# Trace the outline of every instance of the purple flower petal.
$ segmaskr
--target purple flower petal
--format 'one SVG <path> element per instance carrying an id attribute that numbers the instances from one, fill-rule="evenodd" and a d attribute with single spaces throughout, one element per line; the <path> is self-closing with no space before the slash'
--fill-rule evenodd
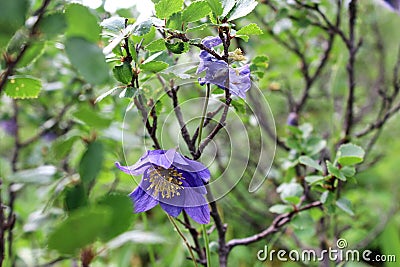
<path id="1" fill-rule="evenodd" d="M 182 175 L 185 179 L 181 181 L 184 183 L 181 185 L 185 187 L 184 192 L 185 196 L 189 193 L 194 193 L 192 192 L 188 192 L 194 190 L 199 193 L 204 195 L 207 193 L 203 180 L 199 177 L 197 173 L 192 173 L 181 171 Z"/>
<path id="2" fill-rule="evenodd" d="M 148 157 L 150 162 L 155 165 L 158 166 L 162 167 L 166 169 L 170 168 L 173 162 L 173 161 L 176 151 L 172 149 L 168 150 L 159 150 L 149 151 Z"/>
<path id="3" fill-rule="evenodd" d="M 251 87 L 250 70 L 249 65 L 245 65 L 239 68 L 230 68 L 228 64 L 225 61 L 217 59 L 206 51 L 201 51 L 199 56 L 200 58 L 200 63 L 196 72 L 198 74 L 206 70 L 206 74 L 204 78 L 200 78 L 199 81 L 200 85 L 209 84 L 214 84 L 218 86 L 223 89 L 227 89 L 234 95 L 245 99 L 245 94 Z M 209 48 L 211 48 L 222 43 L 221 39 L 218 37 L 210 37 L 203 38 L 202 43 Z"/>
<path id="4" fill-rule="evenodd" d="M 247 92 L 250 88 L 251 87 L 250 70 L 248 64 L 244 66 L 239 68 L 229 70 L 229 85 L 230 85 L 229 89 L 231 93 L 242 98 L 245 98 L 245 92 Z"/>
<path id="5" fill-rule="evenodd" d="M 115 166 L 125 173 L 136 176 L 142 174 L 149 168 L 150 164 L 148 161 L 140 161 L 130 166 L 122 166 L 119 162 L 115 162 Z"/>
<path id="6" fill-rule="evenodd" d="M 130 195 L 135 207 L 135 212 L 144 212 L 154 207 L 159 203 L 163 210 L 173 217 L 179 216 L 183 208 L 188 208 L 192 218 L 199 223 L 209 223 L 209 213 L 207 201 L 205 197 L 207 191 L 204 185 L 210 178 L 210 173 L 206 166 L 199 162 L 187 158 L 176 152 L 175 148 L 168 150 L 152 150 L 143 155 L 138 162 L 129 167 L 121 166 L 119 162 L 116 162 L 116 166 L 123 171 L 134 175 L 143 174 L 140 185 Z"/>
<path id="7" fill-rule="evenodd" d="M 222 40 L 218 37 L 208 36 L 203 39 L 201 43 L 207 47 L 210 48 L 214 47 L 221 44 L 222 42 Z"/>
<path id="8" fill-rule="evenodd" d="M 200 224 L 208 224 L 210 221 L 210 210 L 208 204 L 206 205 L 204 205 L 196 207 L 187 207 L 184 209 L 189 216 L 195 221 Z"/>
<path id="9" fill-rule="evenodd" d="M 294 126 L 298 126 L 298 114 L 294 112 L 290 112 L 287 118 L 287 125 Z"/>
<path id="10" fill-rule="evenodd" d="M 144 212 L 151 209 L 158 204 L 158 201 L 152 196 L 145 191 L 139 186 L 129 195 L 132 200 L 134 204 L 134 209 L 135 213 Z"/>
<path id="11" fill-rule="evenodd" d="M 161 202 L 160 201 L 160 205 L 163 210 L 168 214 L 173 217 L 177 217 L 181 212 L 183 208 L 179 206 L 176 206 Z"/>

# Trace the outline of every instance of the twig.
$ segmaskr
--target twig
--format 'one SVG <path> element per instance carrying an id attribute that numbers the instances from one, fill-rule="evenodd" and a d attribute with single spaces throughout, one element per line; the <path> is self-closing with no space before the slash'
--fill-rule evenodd
<path id="1" fill-rule="evenodd" d="M 345 117 L 344 126 L 344 131 L 345 135 L 343 139 L 344 143 L 348 139 L 351 133 L 352 127 L 354 126 L 353 121 L 355 96 L 354 97 L 355 91 L 355 64 L 356 54 L 358 50 L 359 46 L 355 44 L 356 40 L 355 39 L 355 30 L 357 14 L 357 0 L 352 0 L 349 5 L 349 36 L 347 40 L 347 45 L 349 52 L 349 60 L 347 65 L 348 79 L 349 87 Z"/>
<path id="2" fill-rule="evenodd" d="M 227 227 L 223 222 L 218 211 L 217 205 L 213 198 L 212 194 L 210 190 L 208 190 L 207 199 L 212 200 L 210 203 L 211 210 L 210 214 L 214 221 L 218 234 L 218 239 L 219 249 L 218 247 L 219 261 L 220 267 L 226 267 L 227 265 L 227 256 L 229 252 L 228 248 L 226 245 L 226 237 L 225 239 Z"/>
<path id="3" fill-rule="evenodd" d="M 168 31 L 169 35 L 170 34 L 172 35 L 168 38 L 176 38 L 188 43 L 201 49 L 207 52 L 217 58 L 217 59 L 224 60 L 224 57 L 218 54 L 218 53 L 211 49 L 201 43 L 194 42 L 189 39 L 185 34 L 181 33 L 177 33 L 172 31 Z"/>
<path id="4" fill-rule="evenodd" d="M 315 201 L 289 213 L 282 214 L 276 217 L 268 228 L 261 232 L 252 236 L 244 238 L 238 239 L 233 239 L 229 241 L 226 245 L 227 246 L 229 251 L 234 247 L 236 246 L 243 245 L 247 245 L 258 241 L 264 238 L 273 233 L 277 232 L 283 226 L 289 222 L 290 222 L 294 215 L 300 212 L 311 209 L 313 208 L 322 206 L 322 203 L 319 201 Z"/>
<path id="5" fill-rule="evenodd" d="M 204 121 L 203 128 L 207 126 L 216 115 L 223 109 L 225 105 L 223 104 L 220 104 L 216 110 L 212 112 L 208 112 Z M 194 134 L 191 141 L 194 145 L 198 137 L 199 133 L 199 125 L 196 129 Z"/>
<path id="6" fill-rule="evenodd" d="M 36 266 L 39 267 L 50 267 L 57 263 L 61 261 L 63 261 L 70 258 L 67 257 L 59 257 L 55 259 L 50 261 L 50 262 Z"/>
<path id="7" fill-rule="evenodd" d="M 188 129 L 187 129 L 185 121 L 184 121 L 182 112 L 180 108 L 177 92 L 179 87 L 175 87 L 172 81 L 171 80 L 170 88 L 171 89 L 167 91 L 168 96 L 172 99 L 175 115 L 177 119 L 181 129 L 181 133 L 184 140 L 191 154 L 194 155 L 195 153 L 195 147 L 191 141 L 191 138 Z"/>
<path id="8" fill-rule="evenodd" d="M 225 125 L 226 120 L 229 108 L 231 102 L 231 98 L 229 90 L 225 90 L 225 104 L 223 112 L 220 119 L 218 123 L 215 127 L 202 143 L 199 146 L 194 157 L 194 159 L 198 159 L 201 155 L 205 148 L 209 143 L 218 133 Z"/>
<path id="9" fill-rule="evenodd" d="M 400 63 L 400 45 L 396 63 L 393 72 L 393 91 L 392 95 L 388 97 L 388 104 L 387 104 L 390 109 L 385 112 L 387 113 L 382 114 L 380 113 L 378 117 L 379 118 L 376 118 L 374 123 L 370 124 L 368 127 L 355 134 L 356 137 L 359 138 L 364 136 L 372 132 L 372 131 L 381 129 L 390 118 L 397 113 L 400 109 L 400 103 L 394 106 L 392 106 L 395 99 L 400 89 L 400 81 L 399 77 Z"/>
<path id="10" fill-rule="evenodd" d="M 206 84 L 206 94 L 203 109 L 200 124 L 198 127 L 199 127 L 199 133 L 198 142 L 198 146 L 199 146 L 201 141 L 202 135 L 202 131 L 206 115 L 209 100 L 210 92 L 210 84 Z"/>
<path id="11" fill-rule="evenodd" d="M 8 203 L 9 211 L 7 219 L 8 239 L 7 237 L 8 245 L 8 257 L 10 260 L 12 266 L 15 266 L 15 259 L 13 253 L 13 229 L 15 224 L 16 216 L 15 218 L 14 208 L 14 204 L 16 196 L 16 194 L 13 190 L 13 183 L 9 183 L 11 184 L 8 187 L 9 201 Z"/>
<path id="12" fill-rule="evenodd" d="M 198 237 L 199 234 L 197 230 L 192 226 L 189 218 L 186 212 L 184 210 L 183 212 L 184 222 L 181 222 L 188 230 L 192 237 L 195 246 L 194 250 L 195 249 L 199 257 L 199 262 L 204 265 L 206 264 L 206 261 L 205 256 L 200 244 Z"/>
<path id="13" fill-rule="evenodd" d="M 158 139 L 155 132 L 150 124 L 148 117 L 148 113 L 146 109 L 143 105 L 143 101 L 140 95 L 135 97 L 134 98 L 134 102 L 136 106 L 140 112 L 142 116 L 143 124 L 144 122 L 147 131 L 153 141 L 155 149 L 161 149 L 161 147 L 158 141 Z"/>
<path id="14" fill-rule="evenodd" d="M 267 28 L 268 32 L 274 40 L 297 56 L 301 63 L 301 71 L 305 84 L 300 99 L 291 106 L 291 112 L 299 113 L 304 108 L 306 103 L 309 98 L 309 94 L 312 87 L 315 82 L 328 62 L 329 56 L 332 50 L 336 34 L 336 31 L 328 30 L 333 27 L 339 30 L 341 5 L 341 1 L 337 2 L 336 20 L 334 24 L 328 20 L 328 19 L 319 8 L 318 4 L 311 5 L 305 4 L 299 1 L 295 2 L 302 7 L 313 11 L 320 15 L 322 19 L 327 25 L 325 26 L 318 22 L 312 23 L 311 25 L 319 27 L 328 33 L 328 38 L 326 47 L 313 74 L 311 74 L 310 65 L 307 59 L 304 51 L 302 51 L 296 37 L 289 31 L 287 34 L 291 42 L 286 41 L 282 38 L 274 33 L 271 27 L 266 23 L 262 17 L 256 14 L 261 21 Z M 277 9 L 268 1 L 265 3 L 274 10 Z M 290 15 L 289 18 L 294 19 Z M 278 143 L 281 148 L 283 146 Z M 292 102 L 289 98 L 289 102 Z"/>
<path id="15" fill-rule="evenodd" d="M 175 222 L 173 217 L 169 215 L 168 216 L 168 217 L 170 221 L 173 225 L 176 230 L 184 242 L 188 249 L 195 267 L 197 267 L 197 262 L 192 250 L 192 249 L 189 243 L 184 235 L 180 230 L 178 226 Z"/>
<path id="16" fill-rule="evenodd" d="M 0 179 L 0 266 L 4 265 L 3 264 L 5 253 L 5 245 L 4 234 L 6 229 L 5 228 L 5 224 L 4 226 L 5 220 L 4 211 L 2 197 L 2 188 L 3 182 L 2 184 L 2 179 Z"/>

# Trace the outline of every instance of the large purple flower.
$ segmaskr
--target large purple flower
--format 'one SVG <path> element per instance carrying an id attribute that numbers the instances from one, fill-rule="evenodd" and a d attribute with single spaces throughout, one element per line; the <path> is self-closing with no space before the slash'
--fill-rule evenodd
<path id="1" fill-rule="evenodd" d="M 116 166 L 124 172 L 133 175 L 143 175 L 140 185 L 129 195 L 134 202 L 135 213 L 147 211 L 159 203 L 162 209 L 170 215 L 176 217 L 184 210 L 192 219 L 201 224 L 207 224 L 210 220 L 210 211 L 205 196 L 207 192 L 204 183 L 208 182 L 210 178 L 210 172 L 202 163 L 188 159 L 172 149 L 170 150 L 156 150 L 148 151 L 142 156 L 138 162 L 131 166 L 125 167 L 116 162 Z"/>
<path id="2" fill-rule="evenodd" d="M 218 85 L 221 89 L 229 89 L 232 94 L 242 98 L 246 97 L 245 93 L 250 89 L 251 85 L 250 74 L 250 70 L 249 65 L 245 65 L 239 68 L 231 68 L 225 61 L 217 59 L 206 51 L 200 51 L 200 63 L 197 70 L 197 74 L 206 71 L 205 77 L 199 79 L 200 84 L 203 85 L 207 83 Z M 223 43 L 219 37 L 210 37 L 203 38 L 202 44 L 211 49 L 211 48 Z"/>

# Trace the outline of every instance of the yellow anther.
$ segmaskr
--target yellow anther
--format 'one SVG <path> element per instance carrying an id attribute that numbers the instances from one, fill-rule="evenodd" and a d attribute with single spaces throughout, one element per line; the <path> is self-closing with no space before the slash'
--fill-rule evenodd
<path id="1" fill-rule="evenodd" d="M 148 177 L 144 179 L 150 181 L 150 184 L 147 190 L 154 189 L 153 194 L 156 198 L 160 193 L 163 198 L 171 198 L 175 196 L 175 195 L 179 196 L 180 194 L 179 190 L 184 189 L 180 180 L 184 179 L 181 174 L 177 170 L 172 168 L 166 169 L 159 166 L 153 166 L 148 169 Z"/>

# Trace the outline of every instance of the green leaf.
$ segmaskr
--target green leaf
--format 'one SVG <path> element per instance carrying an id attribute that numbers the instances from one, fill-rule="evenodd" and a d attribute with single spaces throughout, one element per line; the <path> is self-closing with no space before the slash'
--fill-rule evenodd
<path id="1" fill-rule="evenodd" d="M 236 33 L 235 37 L 239 38 L 245 41 L 246 42 L 248 42 L 250 37 L 247 35 L 237 35 Z"/>
<path id="2" fill-rule="evenodd" d="M 326 161 L 327 168 L 329 173 L 330 174 L 335 177 L 343 181 L 346 181 L 346 178 L 342 172 L 330 162 L 328 161 Z"/>
<path id="3" fill-rule="evenodd" d="M 290 212 L 294 209 L 293 208 L 291 205 L 277 204 L 275 205 L 274 205 L 269 208 L 269 212 L 277 214 L 281 214 Z"/>
<path id="4" fill-rule="evenodd" d="M 223 8 L 220 0 L 206 0 L 212 11 L 215 16 L 217 16 L 217 17 L 221 15 L 223 11 Z"/>
<path id="5" fill-rule="evenodd" d="M 221 15 L 222 17 L 226 17 L 228 14 L 232 9 L 235 5 L 236 4 L 236 0 L 222 0 L 222 5 L 223 11 Z"/>
<path id="6" fill-rule="evenodd" d="M 298 204 L 303 193 L 303 188 L 300 184 L 296 183 L 282 183 L 277 189 L 277 193 L 279 193 L 281 198 L 285 203 Z"/>
<path id="7" fill-rule="evenodd" d="M 189 49 L 189 44 L 185 42 L 179 41 L 178 41 L 174 43 L 165 42 L 165 47 L 166 45 L 167 49 L 173 53 L 177 54 L 181 54 L 187 52 Z"/>
<path id="8" fill-rule="evenodd" d="M 9 176 L 10 181 L 17 183 L 32 184 L 48 184 L 54 181 L 54 176 L 56 173 L 57 169 L 55 166 L 49 165 L 45 165 L 33 169 L 29 169 L 18 171 Z"/>
<path id="9" fill-rule="evenodd" d="M 68 26 L 66 33 L 67 37 L 79 37 L 84 38 L 92 42 L 96 42 L 100 40 L 101 29 L 97 21 L 96 16 L 92 14 L 88 8 L 82 5 L 74 3 L 75 4 L 69 4 L 66 9 L 65 13 Z"/>
<path id="10" fill-rule="evenodd" d="M 123 64 L 115 66 L 113 69 L 113 73 L 116 80 L 125 84 L 129 84 L 132 80 L 132 78 L 133 74 L 131 64 L 128 62 L 126 60 Z"/>
<path id="11" fill-rule="evenodd" d="M 156 35 L 156 32 L 155 27 L 151 27 L 149 32 L 141 36 L 137 36 L 133 35 L 131 36 L 131 40 L 135 43 L 143 42 L 142 43 L 143 47 L 144 46 L 148 44 L 153 41 Z"/>
<path id="12" fill-rule="evenodd" d="M 103 128 L 107 128 L 111 124 L 111 120 L 103 117 L 102 118 L 101 113 L 95 111 L 87 106 L 81 106 L 79 109 L 72 114 L 74 117 L 83 123 L 92 128 L 100 129 Z"/>
<path id="13" fill-rule="evenodd" d="M 304 165 L 308 166 L 317 170 L 321 172 L 323 172 L 322 166 L 321 166 L 315 161 L 311 158 L 307 156 L 300 156 L 299 158 L 299 162 Z"/>
<path id="14" fill-rule="evenodd" d="M 120 247 L 127 243 L 130 244 L 135 243 L 143 245 L 144 244 L 155 244 L 162 243 L 166 242 L 166 240 L 158 234 L 151 232 L 145 232 L 141 230 L 132 230 L 134 231 L 129 231 L 122 234 L 107 243 L 107 248 L 112 249 L 110 250 L 115 249 Z"/>
<path id="15" fill-rule="evenodd" d="M 211 25 L 212 24 L 207 23 L 203 23 L 203 24 L 196 26 L 186 29 L 186 32 L 189 33 L 189 32 L 202 31 L 207 28 L 207 27 Z"/>
<path id="16" fill-rule="evenodd" d="M 17 68 L 25 67 L 33 63 L 43 54 L 45 47 L 46 43 L 44 42 L 35 42 L 28 46 L 28 47 L 26 51 L 19 62 L 17 64 Z"/>
<path id="17" fill-rule="evenodd" d="M 132 223 L 133 213 L 133 207 L 131 199 L 127 195 L 117 194 L 108 194 L 98 201 L 98 205 L 108 207 L 111 211 L 111 216 L 110 227 L 100 233 L 100 240 L 107 241 L 113 238 L 127 230 Z"/>
<path id="18" fill-rule="evenodd" d="M 94 141 L 96 142 L 89 143 L 86 150 L 83 155 L 80 161 L 79 166 L 79 171 L 80 177 L 84 184 L 88 184 L 96 179 L 101 170 L 103 163 L 104 156 L 103 155 L 104 151 L 102 143 L 98 141 Z"/>
<path id="19" fill-rule="evenodd" d="M 96 84 L 103 84 L 108 80 L 109 76 L 109 72 L 107 64 L 106 64 L 104 55 L 101 50 L 98 46 L 82 38 L 77 37 L 73 37 L 67 39 L 65 43 L 65 48 L 67 55 L 69 59 L 72 64 L 78 71 L 89 83 Z"/>
<path id="20" fill-rule="evenodd" d="M 166 24 L 166 27 L 170 29 L 181 31 L 183 26 L 182 13 L 180 12 L 176 12 L 178 13 L 175 13 L 171 16 L 170 17 Z"/>
<path id="21" fill-rule="evenodd" d="M 37 98 L 42 88 L 42 84 L 40 80 L 39 79 L 28 76 L 13 76 L 8 78 L 8 80 L 5 87 L 5 93 L 10 97 L 16 99 L 18 99 Z"/>
<path id="22" fill-rule="evenodd" d="M 351 208 L 351 203 L 348 199 L 344 198 L 341 198 L 336 201 L 336 206 L 340 208 L 342 210 L 349 214 L 350 216 L 354 216 L 354 213 Z"/>
<path id="23" fill-rule="evenodd" d="M 263 34 L 263 31 L 259 28 L 257 24 L 253 23 L 252 23 L 242 27 L 238 32 L 237 30 L 236 35 L 258 35 Z"/>
<path id="24" fill-rule="evenodd" d="M 353 177 L 355 175 L 356 171 L 355 167 L 351 166 L 346 166 L 342 167 L 340 171 L 342 171 L 340 172 L 344 174 L 342 175 L 344 175 L 348 178 Z"/>
<path id="25" fill-rule="evenodd" d="M 131 98 L 135 96 L 138 92 L 139 91 L 135 88 L 131 87 L 126 87 L 119 95 L 120 98 Z"/>
<path id="26" fill-rule="evenodd" d="M 211 9 L 209 5 L 206 1 L 195 1 L 197 2 L 193 2 L 183 10 L 182 15 L 182 20 L 186 22 L 192 22 L 197 21 L 207 16 L 211 10 Z"/>
<path id="27" fill-rule="evenodd" d="M 235 5 L 231 11 L 229 15 L 229 17 L 228 21 L 231 21 L 245 16 L 255 9 L 256 5 L 257 7 L 258 2 L 254 0 L 237 0 Z"/>
<path id="28" fill-rule="evenodd" d="M 80 139 L 80 137 L 75 135 L 76 136 L 72 136 L 65 139 L 57 139 L 53 144 L 52 148 L 55 159 L 59 160 L 64 158 L 71 150 L 73 145 L 76 141 Z"/>
<path id="29" fill-rule="evenodd" d="M 318 137 L 310 137 L 307 141 L 305 145 L 306 146 L 305 149 L 307 154 L 311 156 L 317 154 L 323 149 L 326 147 L 326 140 L 324 140 Z"/>
<path id="30" fill-rule="evenodd" d="M 160 0 L 155 6 L 156 16 L 161 19 L 169 18 L 172 14 L 178 12 L 182 9 L 183 3 L 185 1 L 181 0 Z"/>
<path id="31" fill-rule="evenodd" d="M 260 69 L 262 73 L 268 68 L 269 64 L 269 59 L 267 56 L 262 55 L 254 57 L 250 66 L 250 68 L 253 72 L 256 70 Z M 301 134 L 301 131 L 296 127 L 288 125 L 288 128 L 290 127 L 294 128 L 293 131 L 296 131 L 296 134 Z M 293 129 L 288 129 L 290 130 L 292 130 Z"/>
<path id="32" fill-rule="evenodd" d="M 0 3 L 0 51 L 4 49 L 9 41 L 18 29 L 25 24 L 26 16 L 27 12 L 29 8 L 29 0 L 2 0 Z"/>
<path id="33" fill-rule="evenodd" d="M 324 180 L 325 178 L 324 176 L 318 175 L 310 175 L 305 177 L 305 181 L 309 184 L 312 185 Z"/>
<path id="34" fill-rule="evenodd" d="M 156 52 L 161 51 L 166 49 L 165 43 L 164 39 L 158 39 L 154 41 L 153 41 L 146 46 L 145 45 L 145 49 L 151 52 Z"/>
<path id="35" fill-rule="evenodd" d="M 39 31 L 45 35 L 46 39 L 50 39 L 55 37 L 58 35 L 65 33 L 65 31 L 67 27 L 67 23 L 66 19 L 65 14 L 60 12 L 56 12 L 56 13 L 49 14 L 44 16 L 39 23 Z"/>
<path id="36" fill-rule="evenodd" d="M 328 204 L 332 203 L 333 200 L 334 202 L 335 197 L 333 193 L 329 191 L 324 191 L 326 192 L 323 192 L 320 198 L 320 201 L 324 204 Z"/>
<path id="37" fill-rule="evenodd" d="M 166 63 L 161 61 L 151 61 L 146 63 L 145 63 L 140 66 L 141 70 L 149 72 L 155 72 L 153 73 L 159 72 L 167 68 L 168 68 L 169 64 Z"/>
<path id="38" fill-rule="evenodd" d="M 80 209 L 72 213 L 67 219 L 56 226 L 53 232 L 51 232 L 48 238 L 48 247 L 57 251 L 62 254 L 72 255 L 79 251 L 82 248 L 96 241 L 100 233 L 105 230 L 111 220 L 110 211 L 107 207 L 99 207 L 97 208 L 88 208 Z"/>
<path id="39" fill-rule="evenodd" d="M 216 87 L 212 90 L 212 94 L 223 94 L 226 92 L 224 90 L 218 87 Z"/>
<path id="40" fill-rule="evenodd" d="M 353 144 L 344 144 L 339 147 L 336 158 L 340 165 L 354 165 L 362 162 L 364 158 L 365 153 L 363 149 L 360 147 Z"/>
<path id="41" fill-rule="evenodd" d="M 246 104 L 244 100 L 240 98 L 241 99 L 236 99 L 231 101 L 231 105 L 234 107 L 235 111 L 241 114 L 246 114 Z"/>
<path id="42" fill-rule="evenodd" d="M 97 103 L 101 101 L 106 97 L 112 94 L 117 90 L 121 88 L 122 87 L 118 86 L 106 91 L 96 98 L 95 103 Z"/>
<path id="43" fill-rule="evenodd" d="M 124 30 L 125 28 L 125 18 L 123 18 L 118 16 L 114 16 L 103 20 L 100 24 L 103 28 L 111 32 L 118 33 Z"/>
<path id="44" fill-rule="evenodd" d="M 70 212 L 71 211 L 76 210 L 81 207 L 86 206 L 88 201 L 87 195 L 83 184 L 82 183 L 78 183 L 71 187 L 66 187 L 65 190 L 65 197 L 64 201 L 65 205 L 65 209 Z"/>
<path id="45" fill-rule="evenodd" d="M 133 24 L 132 35 L 137 36 L 141 36 L 145 35 L 149 33 L 152 27 L 152 22 L 149 18 L 149 20 L 147 20 L 137 23 Z"/>

